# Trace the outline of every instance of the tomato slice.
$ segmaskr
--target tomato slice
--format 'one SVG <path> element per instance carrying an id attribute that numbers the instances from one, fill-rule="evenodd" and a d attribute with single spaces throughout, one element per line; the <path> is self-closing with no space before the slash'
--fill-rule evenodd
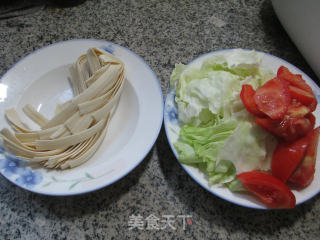
<path id="1" fill-rule="evenodd" d="M 314 93 L 313 92 L 311 88 L 305 81 L 300 74 L 294 74 L 289 71 L 288 68 L 284 67 L 285 66 L 280 66 L 277 72 L 277 77 L 281 78 L 289 82 L 290 84 L 291 85 L 301 89 L 310 93 Z"/>
<path id="2" fill-rule="evenodd" d="M 262 201 L 267 207 L 274 208 L 295 208 L 296 200 L 294 195 L 286 185 L 282 182 L 270 174 L 269 173 L 261 172 L 254 170 L 255 171 L 244 172 L 236 176 L 239 177 L 238 178 L 245 187 Z"/>
<path id="3" fill-rule="evenodd" d="M 285 141 L 290 142 L 294 141 L 299 138 L 302 137 L 306 136 L 308 133 L 313 127 L 311 120 L 309 120 L 309 117 L 291 117 L 287 115 L 282 119 L 259 118 L 257 116 L 255 119 L 256 123 L 264 129 L 274 135 L 284 139 Z"/>
<path id="4" fill-rule="evenodd" d="M 293 172 L 297 167 L 303 158 L 309 143 L 309 139 L 307 136 L 290 143 L 284 142 L 279 142 L 279 143 L 274 151 L 271 164 L 272 175 L 280 180 L 285 183 Z"/>
<path id="5" fill-rule="evenodd" d="M 293 86 L 289 86 L 290 94 L 291 98 L 294 99 L 298 100 L 300 102 L 304 105 L 310 108 L 311 113 L 312 112 L 316 109 L 317 103 L 316 99 L 313 93 L 308 92 L 297 87 Z"/>
<path id="6" fill-rule="evenodd" d="M 314 177 L 317 152 L 319 137 L 320 131 L 320 127 L 316 127 L 318 128 L 313 129 L 308 136 L 310 141 L 305 155 L 303 159 L 293 173 L 289 178 L 289 182 L 293 183 L 301 187 L 307 187 L 312 181 Z"/>
<path id="7" fill-rule="evenodd" d="M 257 105 L 254 100 L 254 97 L 255 91 L 251 85 L 245 84 L 242 87 L 240 94 L 240 97 L 247 111 L 257 116 L 265 116 L 257 107 Z"/>
<path id="8" fill-rule="evenodd" d="M 315 97 L 313 101 L 308 107 L 310 110 L 310 112 L 314 112 L 315 111 L 317 106 L 317 101 Z"/>
<path id="9" fill-rule="evenodd" d="M 310 109 L 304 105 L 294 99 L 292 99 L 292 101 L 288 108 L 287 114 L 291 117 L 303 117 L 309 113 L 310 113 Z"/>
<path id="10" fill-rule="evenodd" d="M 290 104 L 291 100 L 289 88 L 289 83 L 281 78 L 273 78 L 257 89 L 255 94 L 254 99 L 258 107 L 258 109 L 267 115 L 272 119 L 279 119 L 283 117 L 286 113 Z"/>
<path id="11" fill-rule="evenodd" d="M 280 120 L 273 120 L 269 118 L 262 118 L 256 117 L 255 120 L 257 124 L 265 130 L 279 137 L 281 137 L 281 133 L 277 126 L 280 122 Z"/>
<path id="12" fill-rule="evenodd" d="M 296 118 L 292 118 L 289 124 L 290 124 L 290 128 L 289 135 L 289 137 L 291 132 L 291 136 L 296 136 L 289 139 L 291 141 L 298 138 L 306 136 L 313 128 L 314 127 L 308 118 L 304 117 L 300 117 Z"/>
<path id="13" fill-rule="evenodd" d="M 309 114 L 305 116 L 310 122 L 310 129 L 313 129 L 315 125 L 316 118 L 315 117 L 312 113 L 309 113 Z"/>

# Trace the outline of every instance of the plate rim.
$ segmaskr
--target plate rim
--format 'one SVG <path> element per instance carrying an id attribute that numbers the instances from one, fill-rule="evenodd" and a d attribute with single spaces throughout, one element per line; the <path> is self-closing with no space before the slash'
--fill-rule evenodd
<path id="1" fill-rule="evenodd" d="M 267 206 L 259 205 L 255 206 L 248 204 L 239 202 L 232 199 L 229 199 L 222 194 L 218 193 L 219 192 L 214 192 L 214 190 L 200 182 L 197 177 L 193 174 L 191 172 L 188 168 L 189 166 L 180 162 L 177 153 L 169 136 L 168 131 L 167 121 L 165 116 L 166 112 L 168 97 L 172 90 L 169 84 L 167 91 L 164 107 L 164 114 L 163 112 L 164 120 L 164 126 L 167 139 L 170 147 L 176 159 L 180 165 L 194 181 L 207 191 L 216 196 L 226 201 L 242 207 L 260 210 L 275 210 L 265 207 Z M 220 49 L 211 51 L 200 55 L 193 59 L 185 65 L 189 66 L 201 59 L 207 57 L 211 55 L 215 55 L 221 52 L 231 51 L 237 49 L 248 51 L 253 51 L 264 54 L 268 56 L 279 60 L 294 69 L 298 72 L 301 72 L 311 80 L 313 87 L 318 89 L 320 92 L 320 87 L 304 72 L 294 65 L 287 61 L 277 56 L 271 54 L 267 52 L 253 49 L 241 48 L 229 48 L 231 49 L 225 48 L 227 49 Z M 303 201 L 296 204 L 297 206 L 306 202 L 313 198 L 320 193 L 320 187 L 315 193 L 311 194 L 308 198 Z"/>
<path id="2" fill-rule="evenodd" d="M 150 71 L 153 80 L 156 84 L 156 88 L 160 95 L 160 103 L 161 109 L 158 110 L 161 116 L 157 124 L 156 130 L 152 139 L 147 147 L 145 152 L 139 154 L 143 156 L 137 161 L 129 168 L 120 175 L 115 177 L 110 181 L 99 185 L 99 186 L 92 188 L 75 192 L 68 192 L 56 193 L 40 191 L 32 188 L 29 188 L 23 185 L 18 183 L 4 174 L 0 170 L 0 173 L 6 180 L 19 187 L 27 191 L 38 194 L 42 195 L 51 196 L 71 196 L 85 194 L 96 191 L 111 185 L 116 182 L 123 178 L 135 169 L 146 157 L 150 152 L 155 144 L 157 140 L 161 130 L 163 122 L 164 103 L 164 99 L 162 90 L 160 82 L 157 76 L 148 63 L 139 55 L 130 49 L 113 42 L 105 40 L 99 39 L 87 38 L 89 39 L 81 38 L 73 39 L 60 41 L 49 44 L 35 50 L 29 53 L 21 58 L 17 61 L 2 75 L 0 79 L 0 83 L 2 83 L 2 80 L 19 64 L 27 58 L 31 57 L 38 52 L 59 45 L 72 42 L 81 42 L 79 41 L 88 42 L 90 41 L 95 42 L 100 42 L 108 46 L 108 45 L 115 46 L 131 54 L 146 67 L 146 69 Z"/>

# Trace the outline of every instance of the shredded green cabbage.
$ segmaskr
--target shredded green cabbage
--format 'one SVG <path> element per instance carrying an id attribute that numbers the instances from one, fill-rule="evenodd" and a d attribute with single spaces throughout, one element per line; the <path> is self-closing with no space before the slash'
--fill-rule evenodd
<path id="1" fill-rule="evenodd" d="M 179 138 L 174 144 L 176 150 L 182 163 L 197 167 L 207 175 L 211 184 L 224 183 L 232 190 L 241 189 L 235 179 L 236 174 L 254 169 L 269 170 L 271 154 L 276 144 L 275 138 L 263 130 L 255 123 L 251 114 L 247 112 L 240 98 L 240 92 L 243 84 L 250 84 L 255 89 L 274 76 L 271 72 L 261 67 L 261 63 L 264 54 L 256 52 L 238 49 L 205 59 L 200 67 L 188 66 L 181 64 L 177 64 L 171 76 L 171 85 L 177 89 L 175 99 L 178 109 L 178 117 L 181 127 Z"/>

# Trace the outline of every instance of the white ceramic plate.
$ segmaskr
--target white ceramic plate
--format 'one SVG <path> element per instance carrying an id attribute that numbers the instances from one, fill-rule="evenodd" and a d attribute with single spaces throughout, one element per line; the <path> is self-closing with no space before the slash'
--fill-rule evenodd
<path id="1" fill-rule="evenodd" d="M 204 188 L 215 195 L 230 202 L 243 206 L 251 208 L 266 209 L 266 207 L 249 194 L 236 194 L 223 187 L 212 186 L 208 184 L 208 181 L 204 174 L 197 168 L 186 165 L 179 162 L 188 174 L 198 183 Z M 164 124 L 169 143 L 173 152 L 178 160 L 178 155 L 172 144 L 178 139 L 180 128 L 177 118 L 177 107 L 174 100 L 175 94 L 175 89 L 169 89 L 165 102 L 164 115 Z M 262 64 L 276 73 L 277 69 L 282 65 L 286 66 L 291 71 L 298 74 L 298 73 L 303 75 L 303 77 L 312 88 L 317 98 L 318 102 L 320 101 L 320 89 L 305 73 L 286 61 L 266 53 Z M 293 191 L 296 197 L 297 204 L 303 203 L 305 201 L 316 195 L 320 190 L 320 154 L 318 154 L 317 160 L 315 177 L 311 185 L 300 191 Z M 215 51 L 200 56 L 189 63 L 189 65 L 200 66 L 205 59 L 214 55 L 222 55 L 233 49 L 228 49 L 226 50 Z M 316 126 L 318 126 L 320 122 L 319 116 L 320 106 L 318 105 L 314 114 L 317 118 L 316 122 Z"/>
<path id="2" fill-rule="evenodd" d="M 106 186 L 120 179 L 136 167 L 145 157 L 153 145 L 159 133 L 162 124 L 163 114 L 163 100 L 161 88 L 155 74 L 142 58 L 125 48 L 107 41 L 80 39 L 56 43 L 38 50 L 25 57 L 17 63 L 2 77 L 0 85 L 0 119 L 1 127 L 9 127 L 4 115 L 4 110 L 14 106 L 20 113 L 23 106 L 28 103 L 35 107 L 41 113 L 50 118 L 53 114 L 56 104 L 64 102 L 73 97 L 68 78 L 70 74 L 67 68 L 82 54 L 90 47 L 98 47 L 108 51 L 118 57 L 125 63 L 127 80 L 115 114 L 108 127 L 107 135 L 99 149 L 91 159 L 82 165 L 73 169 L 65 170 L 49 170 L 27 166 L 4 153 L 0 154 L 0 173 L 15 184 L 27 190 L 42 194 L 53 195 L 71 195 L 89 192 Z M 23 118 L 30 127 L 36 127 L 30 120 Z"/>

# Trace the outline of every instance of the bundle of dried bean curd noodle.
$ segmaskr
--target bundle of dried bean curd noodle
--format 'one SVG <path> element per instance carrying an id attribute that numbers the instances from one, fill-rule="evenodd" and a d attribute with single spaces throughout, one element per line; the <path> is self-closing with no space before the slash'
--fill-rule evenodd
<path id="1" fill-rule="evenodd" d="M 125 80 L 125 73 L 124 64 L 121 60 L 105 51 L 97 48 L 90 48 L 87 53 L 79 57 L 76 62 L 70 67 L 72 88 L 73 88 L 74 98 L 62 104 L 57 104 L 55 115 L 49 120 L 34 109 L 31 105 L 27 105 L 23 108 L 23 112 L 42 129 L 40 130 L 31 130 L 21 119 L 14 108 L 6 110 L 6 117 L 14 132 L 6 128 L 1 130 L 0 135 L 7 151 L 23 158 L 32 163 L 38 163 L 48 168 L 59 168 L 63 169 L 76 167 L 85 162 L 93 156 L 101 144 L 106 134 L 108 124 L 122 92 Z"/>

